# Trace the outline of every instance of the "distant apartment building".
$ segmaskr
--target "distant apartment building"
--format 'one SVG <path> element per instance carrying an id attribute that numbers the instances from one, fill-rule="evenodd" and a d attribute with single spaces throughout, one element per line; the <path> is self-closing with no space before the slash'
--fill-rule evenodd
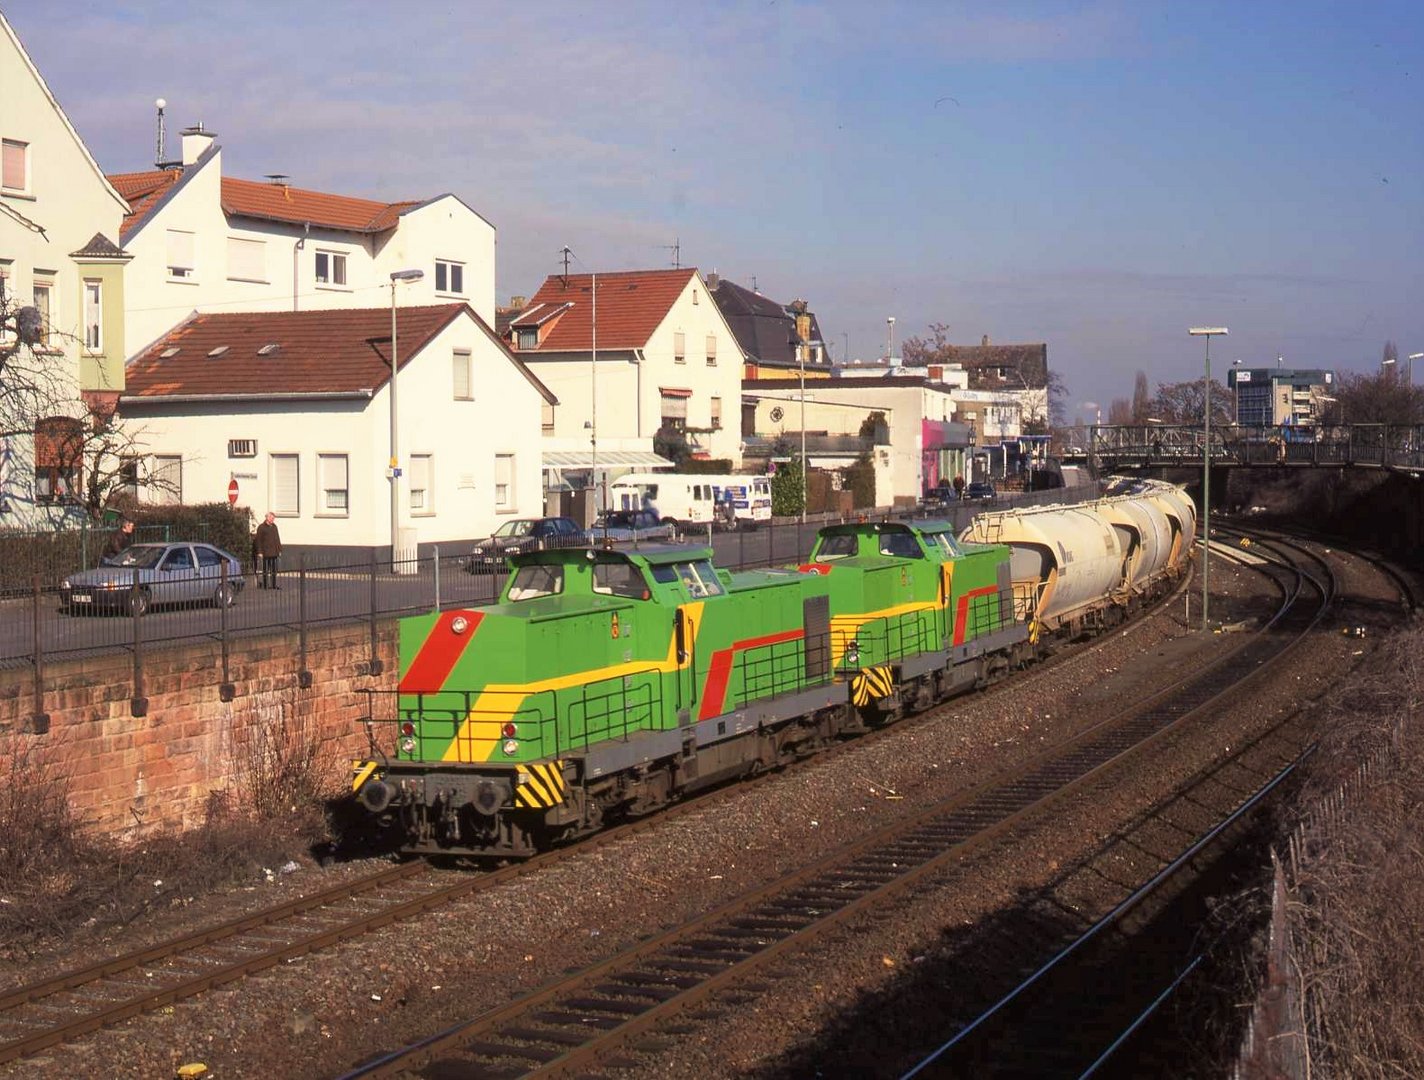
<path id="1" fill-rule="evenodd" d="M 1227 373 L 1227 383 L 1233 397 L 1233 413 L 1238 424 L 1248 426 L 1311 425 L 1320 421 L 1334 401 L 1335 374 L 1332 370 L 1231 367 Z"/>

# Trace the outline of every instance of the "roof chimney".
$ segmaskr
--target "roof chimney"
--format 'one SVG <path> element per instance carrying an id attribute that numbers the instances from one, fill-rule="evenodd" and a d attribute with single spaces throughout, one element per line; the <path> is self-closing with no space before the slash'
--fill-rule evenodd
<path id="1" fill-rule="evenodd" d="M 196 126 L 184 129 L 181 133 L 182 139 L 182 164 L 186 166 L 194 164 L 201 155 L 206 151 L 216 138 L 216 133 L 204 130 L 201 120 Z"/>
<path id="2" fill-rule="evenodd" d="M 990 343 L 990 338 L 988 334 L 983 334 L 981 341 L 981 346 L 988 346 Z"/>
<path id="3" fill-rule="evenodd" d="M 711 272 L 706 277 L 706 286 L 709 291 L 716 291 L 720 284 L 720 275 L 716 272 Z"/>

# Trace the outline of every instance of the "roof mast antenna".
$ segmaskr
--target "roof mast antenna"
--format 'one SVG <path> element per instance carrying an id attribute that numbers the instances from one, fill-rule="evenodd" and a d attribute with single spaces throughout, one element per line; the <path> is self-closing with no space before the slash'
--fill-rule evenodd
<path id="1" fill-rule="evenodd" d="M 672 252 L 673 256 L 673 269 L 680 269 L 680 238 L 675 238 L 673 245 L 663 245 L 663 248 Z"/>
<path id="2" fill-rule="evenodd" d="M 166 100 L 161 97 L 156 99 L 155 104 L 157 112 L 156 147 L 155 166 L 160 169 L 164 167 L 165 159 L 165 116 Z"/>
<path id="3" fill-rule="evenodd" d="M 563 286 L 567 289 L 568 283 L 570 261 L 572 257 L 571 249 L 566 245 L 559 250 L 562 256 L 563 266 L 563 270 L 561 278 Z"/>

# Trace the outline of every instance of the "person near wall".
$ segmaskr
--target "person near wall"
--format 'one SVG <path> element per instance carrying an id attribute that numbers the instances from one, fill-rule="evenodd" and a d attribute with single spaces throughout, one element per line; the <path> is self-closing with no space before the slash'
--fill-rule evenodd
<path id="1" fill-rule="evenodd" d="M 105 561 L 117 561 L 124 551 L 134 543 L 134 536 L 135 524 L 132 520 L 124 519 L 117 530 L 112 533 L 105 546 L 102 556 Z"/>
<path id="2" fill-rule="evenodd" d="M 277 582 L 279 562 L 282 548 L 279 530 L 275 522 L 275 513 L 268 511 L 263 522 L 257 526 L 253 539 L 253 551 L 259 574 L 259 588 L 281 589 Z"/>

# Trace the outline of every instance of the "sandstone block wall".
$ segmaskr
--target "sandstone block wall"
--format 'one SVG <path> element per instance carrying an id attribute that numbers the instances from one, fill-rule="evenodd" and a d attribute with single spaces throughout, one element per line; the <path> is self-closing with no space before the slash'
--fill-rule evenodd
<path id="1" fill-rule="evenodd" d="M 105 833 L 131 838 L 162 828 L 184 829 L 201 823 L 213 798 L 246 799 L 260 797 L 262 782 L 284 755 L 311 755 L 334 792 L 345 785 L 351 758 L 361 756 L 368 744 L 359 718 L 366 712 L 365 689 L 393 689 L 396 682 L 396 622 L 389 621 L 378 628 L 377 653 L 384 669 L 377 677 L 367 674 L 371 652 L 370 627 L 346 626 L 309 631 L 307 649 L 313 685 L 305 690 L 298 686 L 298 638 L 295 632 L 233 639 L 229 646 L 229 678 L 237 693 L 230 703 L 220 700 L 221 656 L 219 643 L 205 638 L 178 647 L 145 649 L 141 668 L 147 715 L 133 717 L 134 665 L 129 653 L 45 663 L 43 707 L 51 719 L 48 732 L 34 733 L 30 719 L 35 710 L 33 669 L 24 667 L 0 671 L 0 775 L 20 782 L 58 779 L 67 786 L 71 805 L 86 823 Z"/>

